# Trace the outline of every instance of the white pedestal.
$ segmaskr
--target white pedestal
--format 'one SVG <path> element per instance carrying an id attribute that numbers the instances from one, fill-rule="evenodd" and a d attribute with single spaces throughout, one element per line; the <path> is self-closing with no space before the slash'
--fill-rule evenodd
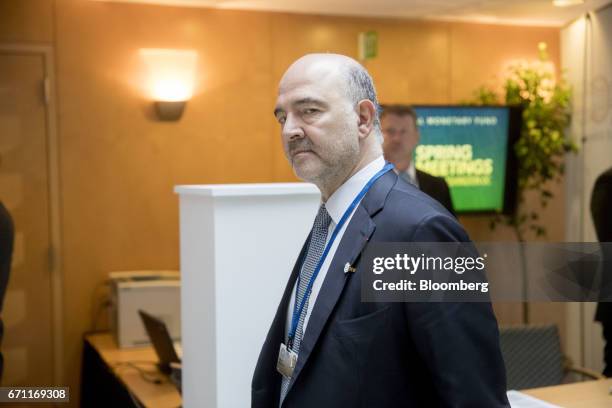
<path id="1" fill-rule="evenodd" d="M 314 185 L 302 183 L 178 186 L 174 190 L 180 195 L 180 254 L 182 287 L 181 292 L 183 365 L 183 406 L 187 408 L 205 407 L 242 408 L 250 406 L 251 380 L 258 355 L 275 313 L 292 268 L 315 217 L 320 200 L 320 193 Z"/>

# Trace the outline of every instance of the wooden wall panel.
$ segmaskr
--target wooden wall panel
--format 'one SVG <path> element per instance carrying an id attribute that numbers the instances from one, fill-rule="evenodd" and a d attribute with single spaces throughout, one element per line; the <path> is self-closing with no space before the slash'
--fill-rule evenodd
<path id="1" fill-rule="evenodd" d="M 54 26 L 54 0 L 4 0 L 0 2 L 0 42 L 15 43 L 52 43 L 54 38 L 53 28 Z"/>
<path id="2" fill-rule="evenodd" d="M 518 59 L 537 60 L 538 56 L 537 44 L 542 41 L 547 43 L 551 60 L 558 69 L 559 65 L 560 30 L 556 29 L 535 27 L 523 27 L 479 24 L 456 23 L 451 25 L 450 44 L 450 65 L 452 66 L 450 99 L 455 102 L 471 98 L 475 89 L 484 83 L 503 85 L 502 79 L 505 68 L 509 62 Z"/>
<path id="3" fill-rule="evenodd" d="M 436 104 L 449 103 L 449 76 L 452 68 L 449 64 L 449 25 L 445 23 L 438 23 L 398 20 L 389 20 L 377 21 L 373 28 L 379 33 L 379 56 L 366 64 L 375 81 L 381 103 L 407 103 Z"/>
<path id="4" fill-rule="evenodd" d="M 92 295 L 111 270 L 178 269 L 178 201 L 172 189 L 176 184 L 186 184 L 267 181 L 273 179 L 270 164 L 272 140 L 270 128 L 272 113 L 272 85 L 270 79 L 269 16 L 259 13 L 227 12 L 205 9 L 154 7 L 88 2 L 67 2 L 61 4 L 57 14 L 62 27 L 58 34 L 58 70 L 64 241 L 64 304 L 67 324 L 65 328 L 66 378 L 71 385 L 78 381 L 82 333 L 91 327 L 93 314 Z M 199 87 L 179 122 L 159 122 L 152 111 L 152 100 L 138 87 L 143 71 L 138 52 L 140 48 L 179 48 L 199 51 Z"/>

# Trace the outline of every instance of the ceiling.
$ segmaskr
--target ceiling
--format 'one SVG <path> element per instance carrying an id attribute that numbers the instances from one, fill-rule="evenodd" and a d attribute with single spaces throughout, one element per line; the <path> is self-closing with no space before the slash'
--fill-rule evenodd
<path id="1" fill-rule="evenodd" d="M 355 16 L 395 17 L 419 19 L 501 24 L 549 26 L 562 26 L 590 10 L 596 10 L 612 2 L 612 0 L 587 0 L 581 5 L 566 7 L 557 7 L 552 4 L 552 0 L 375 0 L 211 0 L 93 0 L 96 1 L 156 4 L 193 7 L 209 7 L 213 8 L 270 11 Z"/>

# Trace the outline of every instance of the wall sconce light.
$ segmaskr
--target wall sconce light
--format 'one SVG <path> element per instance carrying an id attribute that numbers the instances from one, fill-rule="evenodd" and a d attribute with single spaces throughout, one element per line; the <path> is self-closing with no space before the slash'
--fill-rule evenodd
<path id="1" fill-rule="evenodd" d="M 156 49 L 140 49 L 140 54 L 148 69 L 147 89 L 155 104 L 155 108 L 159 119 L 166 121 L 176 121 L 182 116 L 187 102 L 193 95 L 195 78 L 196 64 L 198 55 L 196 51 L 190 50 Z"/>
<path id="2" fill-rule="evenodd" d="M 185 109 L 186 101 L 155 101 L 155 106 L 156 112 L 158 116 L 161 120 L 168 121 L 175 121 L 179 119 L 182 115 Z"/>

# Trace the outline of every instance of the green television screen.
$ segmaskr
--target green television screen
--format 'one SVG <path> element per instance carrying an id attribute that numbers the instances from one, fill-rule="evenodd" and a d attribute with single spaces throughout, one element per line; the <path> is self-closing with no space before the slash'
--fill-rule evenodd
<path id="1" fill-rule="evenodd" d="M 508 213 L 513 210 L 515 199 L 515 178 L 516 167 L 511 149 L 520 129 L 520 111 L 506 107 L 443 106 L 414 106 L 418 117 L 417 124 L 420 134 L 420 141 L 414 152 L 415 166 L 420 170 L 439 177 L 444 177 L 449 187 L 454 208 L 457 213 L 466 213 L 489 212 Z"/>

